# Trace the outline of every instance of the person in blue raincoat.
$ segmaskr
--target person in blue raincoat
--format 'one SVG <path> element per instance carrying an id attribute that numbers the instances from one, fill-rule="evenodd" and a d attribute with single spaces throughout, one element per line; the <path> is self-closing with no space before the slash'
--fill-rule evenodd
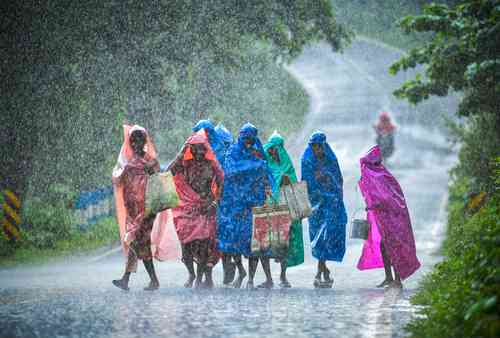
<path id="1" fill-rule="evenodd" d="M 218 161 L 222 168 L 224 163 L 224 159 L 226 150 L 224 143 L 219 136 L 219 134 L 217 133 L 213 124 L 210 120 L 206 119 L 202 119 L 196 123 L 192 130 L 195 133 L 203 129 L 204 129 L 210 145 L 217 158 Z"/>
<path id="2" fill-rule="evenodd" d="M 263 148 L 258 136 L 258 128 L 247 122 L 240 130 L 238 141 L 229 148 L 225 158 L 224 171 L 225 176 L 224 187 L 218 215 L 218 230 L 217 235 L 219 246 L 219 250 L 226 254 L 245 255 L 249 260 L 249 273 L 248 288 L 253 288 L 253 282 L 260 256 L 255 256 L 251 250 L 252 226 L 252 207 L 261 206 L 265 203 L 267 197 L 271 195 L 272 176 L 266 162 Z M 261 260 L 267 281 L 259 286 L 269 288 L 273 286 L 269 264 L 269 260 Z M 235 287 L 240 287 L 245 275 L 241 274 L 234 284 Z M 260 254 L 270 256 L 271 252 Z"/>
<path id="3" fill-rule="evenodd" d="M 241 254 L 237 254 L 223 253 L 222 261 L 223 271 L 223 285 L 230 286 L 233 282 L 235 278 L 236 268 L 238 269 L 238 275 L 237 281 L 241 281 L 246 276 L 246 272 L 243 266 Z M 223 143 L 225 148 L 225 154 L 233 142 L 233 137 L 230 131 L 220 122 L 215 128 L 215 130 L 220 139 Z"/>
<path id="4" fill-rule="evenodd" d="M 309 218 L 309 230 L 313 257 L 318 258 L 318 268 L 314 283 L 314 287 L 331 287 L 334 282 L 326 265 L 326 261 L 342 262 L 346 248 L 345 240 L 347 216 L 343 200 L 343 179 L 336 156 L 326 140 L 326 136 L 323 132 L 317 131 L 312 134 L 307 147 L 302 157 L 302 180 L 307 182 L 309 199 L 313 208 L 313 212 Z"/>

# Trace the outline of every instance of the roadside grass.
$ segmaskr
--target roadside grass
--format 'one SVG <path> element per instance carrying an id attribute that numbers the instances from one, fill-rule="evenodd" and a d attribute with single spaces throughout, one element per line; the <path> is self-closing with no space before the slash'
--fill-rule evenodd
<path id="1" fill-rule="evenodd" d="M 47 263 L 54 259 L 73 256 L 84 255 L 101 248 L 118 244 L 119 238 L 118 226 L 114 217 L 107 217 L 92 225 L 85 231 L 76 230 L 70 238 L 56 240 L 52 246 L 48 247 L 40 247 L 30 242 L 27 238 L 27 233 L 29 230 L 22 229 L 23 238 L 19 242 L 15 243 L 6 242 L 4 238 L 0 239 L 0 245 L 3 249 L 0 258 L 0 268 L 7 268 L 22 265 L 39 265 Z M 8 247 L 7 251 L 4 247 Z"/>

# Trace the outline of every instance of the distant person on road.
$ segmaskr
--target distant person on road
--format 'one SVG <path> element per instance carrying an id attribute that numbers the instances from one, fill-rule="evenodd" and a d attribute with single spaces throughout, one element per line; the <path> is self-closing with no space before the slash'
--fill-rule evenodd
<path id="1" fill-rule="evenodd" d="M 219 248 L 224 254 L 243 255 L 249 258 L 249 273 L 248 288 L 254 288 L 254 278 L 260 256 L 270 256 L 270 251 L 259 255 L 253 254 L 251 250 L 252 228 L 252 207 L 261 206 L 265 203 L 267 196 L 271 195 L 272 176 L 266 161 L 264 152 L 261 142 L 258 137 L 258 128 L 247 122 L 240 130 L 238 141 L 229 148 L 226 156 L 224 168 L 225 177 L 223 194 L 218 215 L 218 232 Z M 273 283 L 270 270 L 269 260 L 261 260 L 266 277 L 266 281 L 258 287 L 273 288 Z M 239 288 L 246 274 L 243 269 L 233 286 Z"/>
<path id="2" fill-rule="evenodd" d="M 120 235 L 127 257 L 125 272 L 121 279 L 113 280 L 114 285 L 124 290 L 128 290 L 129 277 L 132 272 L 136 272 L 138 259 L 142 260 L 151 280 L 148 286 L 143 289 L 149 291 L 159 289 L 159 282 L 156 275 L 152 259 L 151 242 L 151 232 L 153 227 L 154 217 L 145 218 L 145 194 L 148 177 L 159 170 L 159 164 L 156 158 L 155 148 L 146 130 L 138 125 L 124 125 L 124 140 L 117 163 L 113 171 L 113 181 L 117 210 L 117 217 L 120 228 Z"/>
<path id="3" fill-rule="evenodd" d="M 376 142 L 379 146 L 381 150 L 381 154 L 383 159 L 385 160 L 392 156 L 395 149 L 395 145 L 394 134 L 397 127 L 391 122 L 391 118 L 389 112 L 381 112 L 378 120 L 374 127 L 376 134 Z"/>
<path id="4" fill-rule="evenodd" d="M 276 130 L 270 137 L 264 147 L 266 158 L 274 179 L 272 190 L 275 201 L 279 201 L 280 197 L 280 190 L 282 186 L 292 184 L 297 182 L 296 173 L 291 160 L 284 146 L 284 139 Z M 301 220 L 294 220 L 291 225 L 288 251 L 286 255 L 277 258 L 281 266 L 280 283 L 280 287 L 285 288 L 291 287 L 286 275 L 287 268 L 299 265 L 304 262 L 304 249 L 302 227 Z"/>
<path id="5" fill-rule="evenodd" d="M 316 131 L 311 136 L 307 147 L 302 157 L 302 180 L 307 182 L 309 198 L 313 211 L 309 219 L 309 226 L 312 254 L 318 261 L 318 268 L 314 283 L 314 287 L 330 287 L 334 284 L 330 271 L 326 265 L 326 261 L 342 262 L 346 249 L 345 241 L 347 216 L 343 200 L 343 177 L 335 154 L 326 140 L 326 135 L 320 131 Z"/>
<path id="6" fill-rule="evenodd" d="M 219 255 L 216 245 L 216 211 L 223 184 L 224 177 L 223 172 L 209 144 L 205 133 L 199 131 L 188 138 L 180 155 L 176 160 L 171 169 L 181 205 L 173 209 L 174 224 L 182 247 L 182 259 L 189 273 L 188 279 L 184 286 L 188 288 L 192 287 L 194 282 L 196 288 L 204 287 L 213 288 L 212 270 L 218 261 Z M 194 262 L 197 262 L 197 271 L 194 270 Z"/>
<path id="7" fill-rule="evenodd" d="M 378 287 L 388 286 L 402 288 L 402 281 L 413 274 L 420 266 L 416 253 L 415 241 L 407 205 L 401 187 L 393 175 L 382 165 L 381 148 L 377 145 L 370 149 L 368 153 L 360 159 L 361 171 L 361 178 L 359 182 L 359 186 L 367 206 L 367 219 L 370 225 L 368 237 L 364 244 L 362 255 L 358 263 L 358 269 L 363 270 L 385 267 L 385 280 Z M 391 266 L 395 270 L 393 278 Z"/>

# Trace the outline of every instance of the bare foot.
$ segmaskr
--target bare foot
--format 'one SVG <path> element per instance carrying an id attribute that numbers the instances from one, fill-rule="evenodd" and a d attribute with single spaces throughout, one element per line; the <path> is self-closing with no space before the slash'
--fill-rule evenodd
<path id="1" fill-rule="evenodd" d="M 290 288 L 292 287 L 288 280 L 285 278 L 286 279 L 281 279 L 280 286 L 282 288 Z"/>
<path id="2" fill-rule="evenodd" d="M 318 272 L 318 273 L 315 277 L 313 284 L 315 288 L 319 288 L 321 284 L 321 273 Z"/>
<path id="3" fill-rule="evenodd" d="M 226 285 L 230 285 L 234 281 L 236 269 L 236 265 L 234 263 L 230 262 L 228 262 L 226 267 L 226 271 L 224 271 L 224 277 L 223 284 Z"/>
<path id="4" fill-rule="evenodd" d="M 158 290 L 160 285 L 158 284 L 160 283 L 151 281 L 148 286 L 144 288 L 144 291 L 153 291 Z"/>
<path id="5" fill-rule="evenodd" d="M 203 288 L 204 284 L 203 286 L 204 283 L 202 283 L 202 277 L 198 276 L 197 277 L 195 280 L 194 284 L 194 288 L 197 289 Z"/>
<path id="6" fill-rule="evenodd" d="M 212 279 L 207 278 L 203 284 L 203 287 L 209 289 L 213 289 L 214 287 L 214 283 Z"/>
<path id="7" fill-rule="evenodd" d="M 246 275 L 247 275 L 246 272 L 242 272 L 244 273 L 239 273 L 238 278 L 234 281 L 233 286 L 235 288 L 240 288 L 244 279 L 245 279 Z"/>
<path id="8" fill-rule="evenodd" d="M 263 283 L 258 285 L 258 288 L 272 289 L 274 286 L 274 284 L 272 280 L 269 280 Z"/>
<path id="9" fill-rule="evenodd" d="M 119 280 L 114 280 L 112 281 L 113 285 L 114 285 L 119 288 L 123 290 L 127 291 L 129 290 L 128 283 L 127 283 L 122 279 L 117 279 Z"/>
<path id="10" fill-rule="evenodd" d="M 194 281 L 196 278 L 196 276 L 194 274 L 190 274 L 188 278 L 188 279 L 184 285 L 185 288 L 192 288 L 193 286 Z"/>
<path id="11" fill-rule="evenodd" d="M 376 286 L 377 288 L 381 288 L 386 286 L 390 284 L 390 283 L 394 281 L 395 280 L 389 279 L 385 279 L 384 281 Z"/>
<path id="12" fill-rule="evenodd" d="M 325 271 L 323 276 L 324 278 L 324 283 L 328 285 L 333 285 L 334 281 L 333 278 L 330 278 L 330 272 L 327 268 L 326 271 Z"/>
<path id="13" fill-rule="evenodd" d="M 402 289 L 403 287 L 403 286 L 401 282 L 402 281 L 392 281 L 386 286 L 389 288 Z"/>

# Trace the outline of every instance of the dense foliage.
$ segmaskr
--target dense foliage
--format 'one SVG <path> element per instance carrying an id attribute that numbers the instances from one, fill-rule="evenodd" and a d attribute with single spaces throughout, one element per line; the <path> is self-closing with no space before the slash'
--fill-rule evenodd
<path id="1" fill-rule="evenodd" d="M 288 114 L 299 120 L 307 108 L 304 92 L 290 76 L 286 75 L 279 63 L 297 56 L 306 44 L 321 39 L 328 41 L 334 50 L 339 50 L 349 35 L 335 20 L 330 3 L 325 0 L 305 1 L 217 1 L 203 2 L 186 0 L 137 2 L 108 0 L 64 1 L 40 1 L 2 2 L 2 39 L 8 42 L 6 49 L 2 49 L 2 99 L 0 119 L 0 138 L 10 151 L 1 154 L 4 173 L 1 184 L 14 186 L 18 192 L 43 193 L 52 182 L 64 183 L 76 189 L 88 189 L 108 182 L 109 173 L 120 142 L 120 124 L 125 119 L 144 124 L 158 140 L 162 157 L 166 161 L 179 146 L 197 118 L 209 116 L 221 120 L 233 128 L 247 118 L 261 124 L 265 115 L 282 121 Z"/>
<path id="2" fill-rule="evenodd" d="M 396 96 L 418 103 L 434 95 L 445 96 L 451 91 L 459 92 L 462 98 L 457 114 L 462 118 L 458 122 L 451 123 L 452 133 L 460 147 L 458 164 L 452 171 L 452 186 L 450 190 L 448 228 L 448 236 L 444 246 L 445 258 L 427 278 L 422 285 L 419 293 L 414 297 L 414 301 L 425 306 L 422 311 L 424 315 L 410 324 L 409 328 L 414 337 L 498 337 L 500 333 L 500 179 L 499 171 L 500 165 L 500 61 L 500 1 L 490 0 L 466 0 L 453 7 L 440 4 L 432 4 L 424 8 L 422 15 L 405 17 L 400 24 L 408 32 L 428 32 L 433 37 L 423 45 L 410 50 L 408 54 L 390 68 L 393 73 L 422 65 L 425 73 L 407 82 L 395 92 Z"/>
<path id="3" fill-rule="evenodd" d="M 481 205 L 476 213 L 470 209 L 469 197 L 470 181 L 463 179 L 454 182 L 450 190 L 448 233 L 444 248 L 446 259 L 435 267 L 432 273 L 425 278 L 417 294 L 411 301 L 424 306 L 421 311 L 424 316 L 410 323 L 408 328 L 414 337 L 431 338 L 458 337 L 500 337 L 500 196 L 498 192 Z"/>
<path id="4" fill-rule="evenodd" d="M 308 108 L 307 96 L 299 84 L 282 66 L 300 53 L 306 44 L 319 40 L 326 40 L 335 52 L 349 39 L 349 34 L 336 22 L 331 5 L 328 0 L 300 1 L 267 0 L 251 1 L 200 1 L 184 0 L 162 1 L 121 1 L 111 0 L 3 1 L 0 5 L 3 19 L 0 23 L 0 37 L 7 43 L 0 51 L 1 91 L 0 118 L 1 166 L 0 187 L 8 187 L 21 195 L 24 203 L 23 215 L 26 227 L 22 244 L 23 248 L 35 247 L 40 250 L 77 237 L 68 201 L 51 198 L 55 190 L 78 192 L 110 184 L 110 174 L 120 147 L 122 122 L 127 121 L 144 125 L 152 134 L 163 164 L 173 157 L 198 119 L 209 117 L 216 122 L 221 121 L 234 132 L 244 121 L 251 120 L 266 135 L 278 124 L 285 135 L 298 126 Z M 0 251 L 14 252 L 2 239 Z"/>
<path id="5" fill-rule="evenodd" d="M 396 47 L 407 49 L 416 46 L 428 38 L 428 34 L 424 34 L 413 32 L 409 34 L 405 34 L 398 26 L 399 19 L 403 16 L 421 14 L 423 7 L 431 2 L 453 4 L 459 2 L 456 0 L 352 0 L 332 0 L 332 4 L 336 12 L 339 22 L 351 28 L 359 35 L 383 42 Z"/>

